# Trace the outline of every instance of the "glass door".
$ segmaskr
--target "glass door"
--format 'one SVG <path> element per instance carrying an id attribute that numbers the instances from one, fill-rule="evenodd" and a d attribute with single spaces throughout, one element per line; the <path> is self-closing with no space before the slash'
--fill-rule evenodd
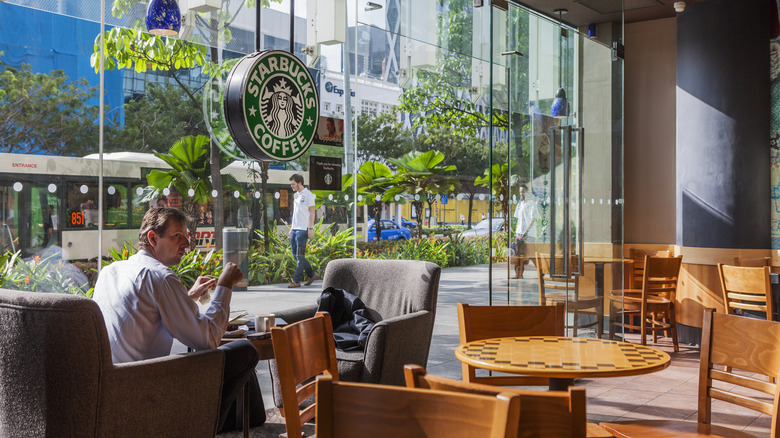
<path id="1" fill-rule="evenodd" d="M 558 301 L 566 303 L 568 335 L 595 336 L 607 332 L 609 316 L 609 292 L 622 287 L 623 254 L 622 221 L 622 60 L 613 60 L 611 47 L 590 39 L 567 26 L 512 5 L 507 16 L 511 31 L 504 56 L 496 60 L 506 69 L 507 85 L 493 83 L 494 100 L 499 102 L 497 110 L 506 112 L 509 125 L 508 150 L 504 161 L 508 163 L 509 203 L 512 227 L 508 241 L 509 264 L 503 267 L 494 265 L 493 299 L 500 303 L 505 295 L 508 304 L 550 304 Z M 504 270 L 507 280 L 497 276 Z"/>

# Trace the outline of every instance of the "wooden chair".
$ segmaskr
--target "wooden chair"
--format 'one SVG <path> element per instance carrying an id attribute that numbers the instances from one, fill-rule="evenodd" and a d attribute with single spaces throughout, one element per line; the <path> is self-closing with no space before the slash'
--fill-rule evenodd
<path id="1" fill-rule="evenodd" d="M 565 328 L 565 314 L 563 302 L 552 306 L 474 306 L 464 303 L 457 303 L 459 334 L 460 344 L 491 338 L 511 336 L 564 336 Z M 503 386 L 548 386 L 550 380 L 544 377 L 511 375 L 489 376 L 476 376 L 476 368 L 462 363 L 463 382 L 467 382 Z"/>
<path id="2" fill-rule="evenodd" d="M 642 283 L 644 275 L 644 260 L 647 255 L 658 257 L 672 257 L 672 250 L 650 250 L 631 248 L 629 250 L 629 258 L 634 260 L 633 266 L 626 290 L 627 293 L 632 292 L 638 295 L 641 293 Z"/>
<path id="3" fill-rule="evenodd" d="M 777 378 L 780 367 L 780 323 L 717 313 L 712 309 L 705 309 L 700 363 L 698 409 L 698 422 L 666 420 L 599 423 L 617 437 L 651 437 L 655 438 L 672 437 L 749 437 L 753 435 L 712 424 L 712 400 L 716 399 L 760 412 L 771 416 L 771 437 L 780 437 L 780 430 L 777 425 L 780 398 L 777 384 L 757 378 L 755 374 L 766 375 L 770 379 Z M 720 366 L 740 368 L 755 375 L 737 374 L 723 370 Z"/>
<path id="4" fill-rule="evenodd" d="M 572 335 L 576 337 L 580 328 L 594 327 L 598 338 L 602 338 L 602 333 L 604 309 L 604 297 L 581 297 L 579 293 L 579 276 L 572 276 L 565 278 L 556 278 L 551 276 L 551 263 L 549 254 L 536 253 L 536 264 L 539 274 L 538 288 L 539 292 L 539 302 L 542 307 L 550 303 L 565 303 L 567 312 L 573 313 L 573 321 L 571 325 L 567 324 L 566 329 L 572 328 Z M 579 318 L 580 314 L 595 315 L 595 321 L 580 324 Z M 556 256 L 555 265 L 555 273 L 563 272 L 563 259 Z M 577 257 L 572 257 L 570 263 L 574 264 L 578 263 Z M 549 292 L 550 288 L 554 292 Z"/>
<path id="5" fill-rule="evenodd" d="M 647 330 L 653 333 L 653 342 L 657 342 L 657 333 L 662 330 L 666 336 L 672 336 L 674 351 L 679 351 L 677 336 L 675 310 L 675 297 L 681 264 L 682 256 L 672 257 L 658 257 L 646 255 L 644 263 L 645 269 L 640 296 L 614 294 L 610 294 L 610 320 L 609 335 L 611 340 L 614 336 L 615 326 L 622 325 L 626 328 L 639 330 L 641 334 L 641 344 L 646 345 Z M 635 325 L 631 317 L 638 314 L 639 324 Z"/>
<path id="6" fill-rule="evenodd" d="M 770 278 L 770 268 L 767 264 L 760 267 L 746 267 L 717 264 L 723 293 L 725 313 L 730 314 L 738 314 L 743 310 L 749 310 L 765 312 L 767 320 L 771 320 L 773 311 Z"/>
<path id="7" fill-rule="evenodd" d="M 753 258 L 746 258 L 734 257 L 734 265 L 738 266 L 747 267 L 758 267 L 771 266 L 771 257 Z"/>
<path id="8" fill-rule="evenodd" d="M 586 399 L 585 388 L 571 386 L 567 392 L 559 391 L 535 391 L 516 389 L 500 389 L 487 385 L 462 382 L 429 374 L 419 365 L 407 364 L 404 368 L 407 387 L 497 396 L 501 392 L 510 391 L 520 396 L 520 412 L 518 437 L 526 438 L 559 437 L 610 437 L 613 436 L 595 423 L 586 423 Z"/>
<path id="9" fill-rule="evenodd" d="M 281 327 L 273 327 L 271 331 L 274 353 L 276 360 L 283 404 L 280 410 L 285 419 L 288 438 L 301 437 L 301 426 L 314 417 L 316 402 L 300 409 L 301 403 L 315 395 L 315 377 L 322 374 L 330 376 L 334 380 L 338 380 L 338 371 L 335 353 L 335 343 L 330 315 L 324 312 L 318 312 L 314 317 Z"/>
<path id="10" fill-rule="evenodd" d="M 318 438 L 465 438 L 479 437 L 492 438 L 517 438 L 520 396 L 510 393 L 503 393 L 493 396 L 408 388 L 396 386 L 334 381 L 329 375 L 317 377 L 316 434 Z"/>

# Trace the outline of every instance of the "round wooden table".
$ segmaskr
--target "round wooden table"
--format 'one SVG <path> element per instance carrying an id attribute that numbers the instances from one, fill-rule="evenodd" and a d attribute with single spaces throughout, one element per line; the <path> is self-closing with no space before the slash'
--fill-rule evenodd
<path id="1" fill-rule="evenodd" d="M 671 359 L 667 353 L 650 347 L 612 340 L 588 338 L 531 336 L 496 338 L 470 342 L 456 347 L 455 354 L 459 360 L 475 367 L 500 372 L 549 377 L 551 390 L 565 390 L 572 385 L 575 378 L 617 377 L 649 373 L 661 370 L 669 366 Z"/>

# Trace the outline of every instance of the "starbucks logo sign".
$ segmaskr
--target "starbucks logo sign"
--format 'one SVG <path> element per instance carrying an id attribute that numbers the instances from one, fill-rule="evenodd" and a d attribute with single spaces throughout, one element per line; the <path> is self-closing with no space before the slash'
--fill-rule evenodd
<path id="1" fill-rule="evenodd" d="M 305 65 L 297 58 L 286 51 L 270 50 L 249 55 L 241 59 L 233 68 L 228 76 L 224 102 L 225 116 L 230 132 L 239 148 L 250 157 L 264 161 L 288 161 L 297 158 L 308 149 L 315 137 L 319 112 L 319 101 L 314 81 Z"/>

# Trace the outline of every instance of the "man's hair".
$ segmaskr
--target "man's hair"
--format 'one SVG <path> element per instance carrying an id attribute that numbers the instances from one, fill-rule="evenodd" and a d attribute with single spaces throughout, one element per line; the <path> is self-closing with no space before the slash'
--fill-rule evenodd
<path id="1" fill-rule="evenodd" d="M 304 182 L 304 181 L 303 177 L 299 174 L 294 174 L 288 179 L 291 181 L 295 181 L 296 183 L 303 184 Z"/>
<path id="2" fill-rule="evenodd" d="M 167 207 L 156 207 L 147 211 L 143 218 L 139 233 L 139 246 L 143 249 L 147 249 L 150 245 L 148 238 L 149 231 L 153 231 L 159 235 L 163 235 L 170 224 L 173 221 L 187 225 L 190 219 L 185 213 L 178 209 Z"/>

